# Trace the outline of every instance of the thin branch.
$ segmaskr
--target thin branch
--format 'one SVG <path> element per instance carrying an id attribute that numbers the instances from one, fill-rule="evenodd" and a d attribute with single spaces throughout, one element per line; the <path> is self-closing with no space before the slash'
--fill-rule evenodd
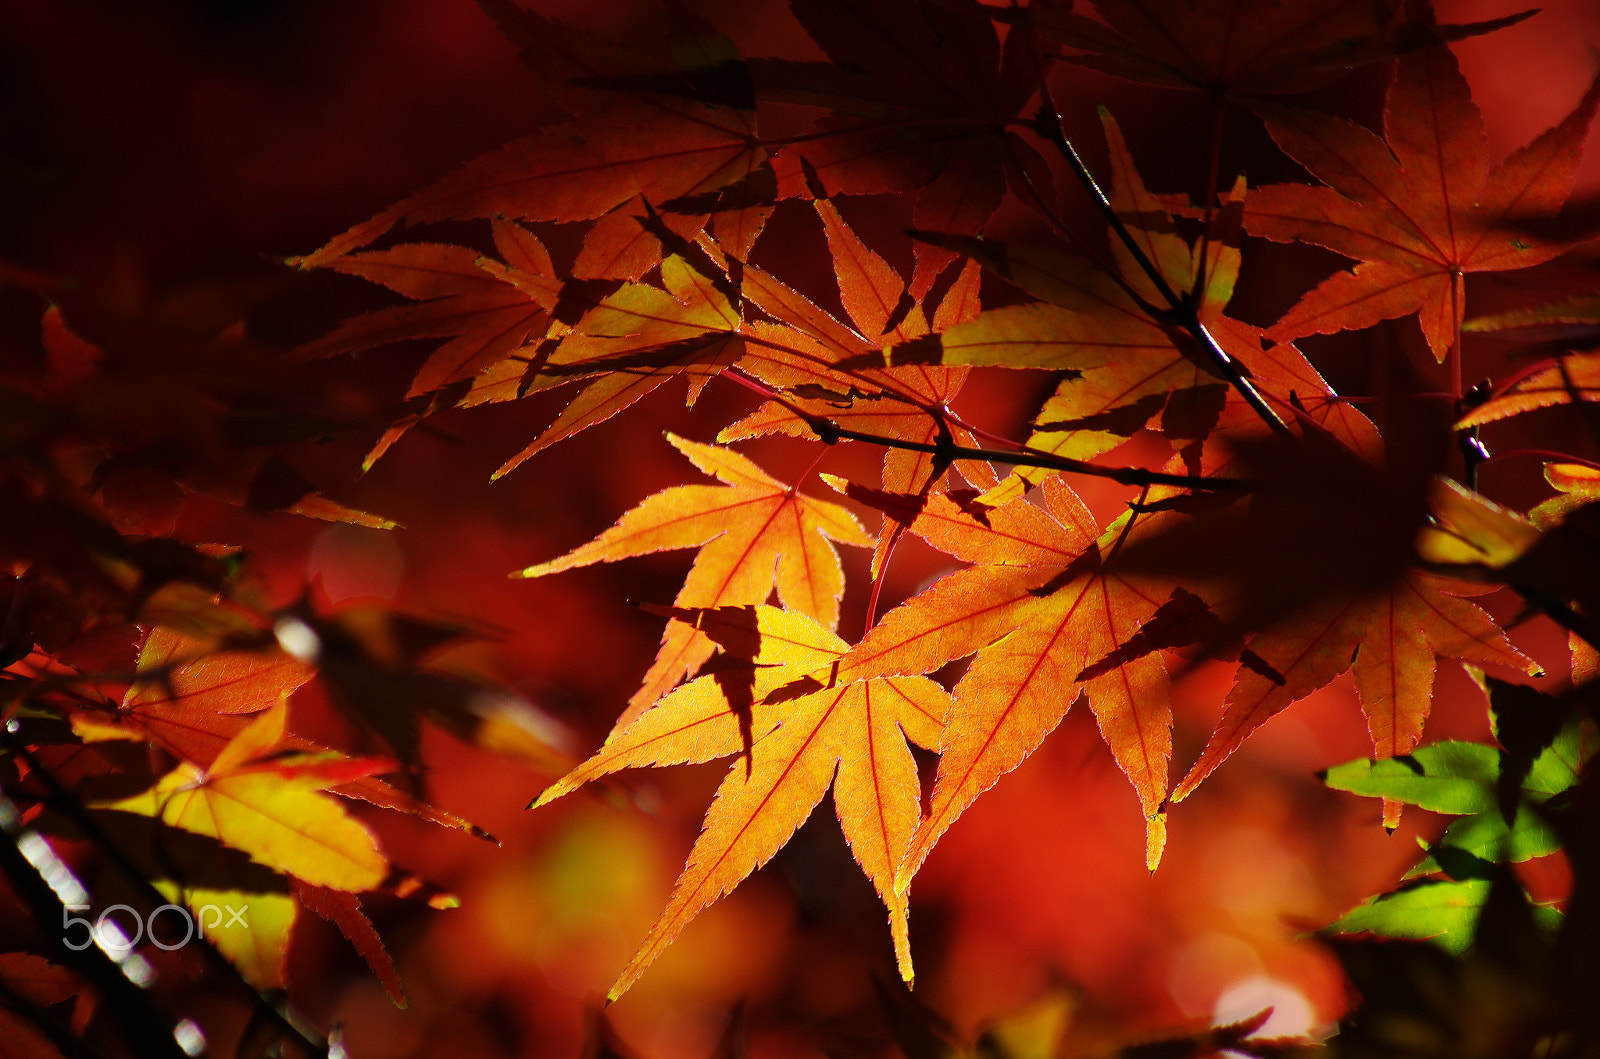
<path id="1" fill-rule="evenodd" d="M 1138 468 L 1109 467 L 1048 453 L 1025 449 L 1007 450 L 960 446 L 952 442 L 926 443 L 845 428 L 824 416 L 815 415 L 789 401 L 772 388 L 736 369 L 729 369 L 724 375 L 783 407 L 798 417 L 824 442 L 831 445 L 841 440 L 854 440 L 899 449 L 933 454 L 946 461 L 977 460 L 1046 468 L 1110 479 L 1129 486 L 1165 485 L 1183 488 L 1225 491 L 1247 491 L 1255 486 L 1250 480 L 1170 474 Z"/>
<path id="2" fill-rule="evenodd" d="M 801 412 L 810 428 L 826 443 L 833 444 L 840 440 L 853 440 L 913 451 L 935 454 L 950 460 L 980 460 L 1046 468 L 1107 478 L 1129 486 L 1165 485 L 1184 488 L 1226 491 L 1243 491 L 1252 488 L 1254 483 L 1243 479 L 1213 478 L 1165 473 L 1137 468 L 1106 467 L 1052 454 L 921 443 L 839 427 L 830 420 Z"/>
<path id="3" fill-rule="evenodd" d="M 1041 135 L 1057 148 L 1105 220 L 1169 306 L 1167 312 L 1158 315 L 1158 322 L 1177 325 L 1191 336 L 1221 376 L 1237 390 L 1256 413 L 1275 433 L 1287 437 L 1293 434 L 1245 375 L 1239 364 L 1224 351 L 1200 320 L 1195 304 L 1172 289 L 1164 276 L 1143 251 L 1065 134 L 1060 117 L 1049 95 L 1047 86 L 1041 85 L 1042 103 L 1036 126 Z"/>
<path id="4" fill-rule="evenodd" d="M 118 963 L 97 945 L 86 945 L 80 950 L 72 950 L 52 925 L 67 923 L 68 907 L 25 854 L 17 842 L 31 833 L 19 825 L 20 812 L 8 796 L 0 792 L 0 870 L 14 895 L 30 911 L 42 934 L 61 956 L 64 964 L 73 967 L 94 985 L 116 1018 L 119 1029 L 136 1054 L 167 1059 L 188 1059 L 173 1033 L 176 1022 L 157 1007 L 154 997 L 132 982 Z"/>
<path id="5" fill-rule="evenodd" d="M 89 814 L 74 795 L 67 791 L 55 776 L 26 745 L 8 735 L 0 737 L 0 746 L 24 759 L 32 772 L 47 788 L 50 806 L 67 818 L 83 837 L 97 847 L 107 859 L 152 907 L 159 907 L 168 901 Z M 258 1016 L 269 1020 L 284 1040 L 294 1042 L 310 1056 L 328 1056 L 327 1044 L 320 1042 L 255 989 L 201 932 L 197 931 L 188 944 L 198 949 L 211 969 L 243 990 L 255 1006 Z"/>

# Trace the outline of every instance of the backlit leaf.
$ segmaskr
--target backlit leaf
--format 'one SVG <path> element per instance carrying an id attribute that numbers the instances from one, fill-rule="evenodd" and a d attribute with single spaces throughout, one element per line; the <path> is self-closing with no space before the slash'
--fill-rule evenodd
<path id="1" fill-rule="evenodd" d="M 1462 273 L 1525 268 L 1561 254 L 1568 244 L 1535 238 L 1512 222 L 1518 217 L 1554 215 L 1565 201 L 1600 93 L 1598 78 L 1569 117 L 1490 171 L 1482 119 L 1448 47 L 1436 46 L 1402 56 L 1386 102 L 1384 138 L 1346 119 L 1273 105 L 1256 104 L 1276 142 L 1328 187 L 1278 184 L 1253 191 L 1245 206 L 1245 223 L 1252 233 L 1279 241 L 1301 240 L 1318 244 L 1362 262 L 1353 271 L 1338 273 L 1304 296 L 1268 333 L 1279 340 L 1371 326 L 1379 321 L 1420 312 L 1421 327 L 1436 358 L 1442 361 L 1456 341 L 1465 313 Z"/>
<path id="2" fill-rule="evenodd" d="M 904 859 L 919 819 L 920 787 L 906 739 L 935 749 L 950 696 L 937 684 L 918 676 L 872 677 L 853 682 L 829 679 L 849 646 L 807 616 L 764 606 L 675 612 L 723 645 L 733 664 L 682 686 L 613 735 L 595 756 L 541 795 L 539 806 L 589 781 L 622 768 L 696 762 L 742 753 L 716 794 L 699 838 L 658 922 L 610 991 L 611 999 L 623 993 L 698 912 L 726 893 L 783 847 L 831 786 L 840 823 L 854 855 L 887 906 L 901 975 L 912 978 L 904 889 L 895 886 L 895 871 Z"/>
<path id="3" fill-rule="evenodd" d="M 585 565 L 678 548 L 700 549 L 675 605 L 681 608 L 741 606 L 764 602 L 775 587 L 785 606 L 812 617 L 829 629 L 837 624 L 844 575 L 832 541 L 869 547 L 870 541 L 852 514 L 836 504 L 807 497 L 769 477 L 752 462 L 729 449 L 692 442 L 669 434 L 668 439 L 703 472 L 723 484 L 678 486 L 649 497 L 592 542 L 554 560 L 526 568 L 513 576 L 538 577 Z M 712 655 L 713 643 L 692 626 L 675 619 L 669 622 L 657 659 L 617 725 L 619 729 L 648 708 Z"/>
<path id="4" fill-rule="evenodd" d="M 283 707 L 277 707 L 253 721 L 228 743 L 207 770 L 188 763 L 179 766 L 146 792 L 97 807 L 137 813 L 218 841 L 251 855 L 259 863 L 315 884 L 343 890 L 365 890 L 377 886 L 387 873 L 388 864 L 369 829 L 343 811 L 337 801 L 320 792 L 329 783 L 318 776 L 286 777 L 272 759 L 261 757 L 283 741 Z"/>
<path id="5" fill-rule="evenodd" d="M 936 842 L 976 798 L 1029 756 L 1081 693 L 1086 695 L 1109 747 L 1134 786 L 1148 829 L 1147 861 L 1153 869 L 1163 850 L 1171 721 L 1166 669 L 1157 653 L 1120 651 L 1165 601 L 1171 589 L 1155 579 L 1106 571 L 1101 564 L 1137 529 L 1135 517 L 1125 514 L 1102 529 L 1058 476 L 1045 480 L 1046 509 L 1018 499 L 991 510 L 964 497 L 929 496 L 909 523 L 909 531 L 974 567 L 947 576 L 882 619 L 840 663 L 840 679 L 872 673 L 925 673 L 975 652 L 977 656 L 953 690 L 955 705 L 948 720 L 930 808 L 898 877 L 904 888 Z M 852 486 L 851 495 L 868 496 Z"/>

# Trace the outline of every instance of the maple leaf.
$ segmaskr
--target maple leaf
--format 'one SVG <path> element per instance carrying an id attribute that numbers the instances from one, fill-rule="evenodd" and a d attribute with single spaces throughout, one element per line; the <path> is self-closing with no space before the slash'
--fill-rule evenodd
<path id="1" fill-rule="evenodd" d="M 448 337 L 452 340 L 437 348 L 416 374 L 406 395 L 413 398 L 472 376 L 522 346 L 530 333 L 543 329 L 559 288 L 547 251 L 529 231 L 507 221 L 497 220 L 493 228 L 498 249 L 510 265 L 524 276 L 545 279 L 541 289 L 528 280 L 516 285 L 479 266 L 484 255 L 469 248 L 444 244 L 414 243 L 333 258 L 326 267 L 382 285 L 419 304 L 378 310 L 345 321 L 331 333 L 301 349 L 302 357 L 326 357 L 409 339 Z"/>
<path id="2" fill-rule="evenodd" d="M 247 716 L 272 707 L 319 672 L 317 667 L 274 646 L 258 643 L 236 650 L 215 650 L 216 641 L 204 641 L 160 625 L 147 637 L 138 657 L 139 676 L 125 694 L 119 709 L 113 714 L 74 712 L 69 718 L 74 734 L 84 741 L 145 740 L 204 770 L 253 720 Z M 491 840 L 487 832 L 461 817 L 406 794 L 376 776 L 359 774 L 337 779 L 328 787 L 332 792 Z M 383 703 L 393 717 L 396 703 L 423 709 L 433 705 L 442 723 L 452 718 L 436 703 L 414 704 L 420 696 L 414 682 L 398 692 L 390 683 Z M 225 634 L 247 644 L 262 635 L 233 611 L 219 611 Z M 335 666 L 335 676 L 347 687 L 373 675 L 347 663 Z M 327 749 L 306 740 L 288 735 L 283 749 L 306 754 L 325 754 Z M 466 739 L 475 733 L 459 730 Z"/>
<path id="3" fill-rule="evenodd" d="M 666 47 L 634 49 L 626 59 L 615 48 L 596 55 L 590 39 L 561 24 L 501 2 L 489 5 L 503 26 L 513 27 L 519 41 L 548 55 L 552 43 L 566 52 L 560 71 L 606 91 L 565 97 L 582 115 L 574 121 L 552 125 L 502 146 L 291 263 L 304 268 L 323 266 L 376 240 L 396 224 L 500 217 L 531 221 L 591 221 L 639 197 L 663 204 L 719 192 L 765 171 L 768 159 L 757 133 L 753 87 L 733 45 L 690 16 L 681 15 Z M 663 51 L 672 56 L 664 67 L 650 61 Z M 713 212 L 690 206 L 687 212 Z"/>
<path id="4" fill-rule="evenodd" d="M 1570 246 L 1564 241 L 1534 237 L 1514 223 L 1518 218 L 1554 215 L 1567 198 L 1586 133 L 1600 98 L 1600 76 L 1595 79 L 1571 115 L 1490 171 L 1482 119 L 1449 48 L 1436 46 L 1402 56 L 1386 100 L 1383 138 L 1344 118 L 1261 103 L 1256 106 L 1278 146 L 1328 186 L 1276 185 L 1254 190 L 1245 207 L 1245 224 L 1253 234 L 1279 241 L 1305 240 L 1361 261 L 1353 271 L 1337 273 L 1304 296 L 1267 334 L 1278 340 L 1367 327 L 1382 320 L 1420 312 L 1421 327 L 1436 358 L 1442 362 L 1458 341 L 1464 312 L 1464 273 L 1524 268 L 1552 259 Z"/>
<path id="5" fill-rule="evenodd" d="M 268 707 L 312 679 L 316 667 L 273 646 L 242 650 L 214 650 L 212 645 L 166 627 L 153 628 L 140 651 L 138 666 L 141 676 L 122 699 L 122 711 L 134 713 L 150 711 L 182 701 L 185 710 L 197 713 L 252 713 Z"/>
<path id="6" fill-rule="evenodd" d="M 839 505 L 807 497 L 771 478 L 751 461 L 726 448 L 697 443 L 668 434 L 668 440 L 704 473 L 721 481 L 721 486 L 688 485 L 671 488 L 647 498 L 596 539 L 559 558 L 523 569 L 512 576 L 537 577 L 581 566 L 676 548 L 695 547 L 700 549 L 675 603 L 678 608 L 737 606 L 764 602 L 775 587 L 784 606 L 812 617 L 831 629 L 837 622 L 844 573 L 831 541 L 867 547 L 872 543 L 853 515 Z M 713 653 L 714 644 L 692 625 L 673 619 L 666 628 L 657 658 L 617 724 L 619 728 L 641 714 Z"/>
<path id="7" fill-rule="evenodd" d="M 851 328 L 763 270 L 746 264 L 741 269 L 745 299 L 775 321 L 746 320 L 742 330 L 753 340 L 741 367 L 779 391 L 784 397 L 724 430 L 719 439 L 728 440 L 775 432 L 815 438 L 814 422 L 819 419 L 904 440 L 925 441 L 939 433 L 938 411 L 955 395 L 966 376 L 965 370 L 898 370 L 862 365 L 886 346 L 925 334 L 929 327 L 924 309 L 912 296 L 901 276 L 854 232 L 831 201 L 824 198 L 813 201 L 828 240 L 842 304 L 855 327 Z M 979 274 L 968 268 L 956 279 L 942 300 L 935 319 L 947 327 L 976 313 Z M 906 459 L 926 468 L 926 453 L 887 453 L 886 460 Z"/>
<path id="8" fill-rule="evenodd" d="M 1575 353 L 1526 370 L 1504 387 L 1502 392 L 1466 414 L 1457 424 L 1457 429 L 1467 429 L 1541 408 L 1570 404 L 1580 404 L 1600 400 L 1600 353 Z"/>
<path id="9" fill-rule="evenodd" d="M 626 283 L 589 305 L 565 333 L 544 336 L 524 359 L 507 358 L 501 370 L 486 371 L 460 403 L 464 407 L 513 398 L 577 378 L 593 378 L 539 437 L 503 464 L 492 476 L 499 479 L 536 453 L 622 411 L 675 375 L 690 374 L 689 404 L 693 404 L 710 378 L 740 358 L 745 348 L 737 333 L 741 318 L 724 290 L 678 255 L 662 260 L 660 270 L 665 289 L 644 283 Z"/>
<path id="10" fill-rule="evenodd" d="M 1038 413 L 1026 445 L 1033 450 L 1086 461 L 1113 449 L 1157 417 L 1170 440 L 1182 446 L 1202 439 L 1219 425 L 1227 405 L 1241 403 L 1209 359 L 1156 309 L 1166 298 L 1120 239 L 1112 242 L 1118 273 L 1114 276 L 1079 254 L 1054 247 L 1012 246 L 986 241 L 929 236 L 956 247 L 1040 301 L 994 309 L 932 335 L 899 344 L 887 351 L 887 362 L 1051 368 L 1068 372 Z M 1241 261 L 1236 234 L 1243 185 L 1227 196 L 1204 237 L 1192 246 L 1182 238 L 1164 200 L 1145 187 L 1114 118 L 1101 111 L 1112 167 L 1111 203 L 1136 246 L 1172 291 L 1198 292 L 1197 320 L 1270 401 L 1330 429 L 1359 452 L 1371 448 L 1372 430 L 1359 413 L 1340 400 L 1293 345 L 1263 343 L 1263 331 L 1222 314 L 1234 291 Z M 994 504 L 1018 495 L 1047 474 L 1039 468 L 1021 468 L 983 499 Z"/>
<path id="11" fill-rule="evenodd" d="M 922 676 L 871 676 L 837 683 L 826 676 L 849 649 L 846 643 L 804 614 L 759 605 L 694 611 L 675 607 L 672 613 L 722 644 L 729 659 L 713 674 L 700 677 L 676 689 L 645 714 L 615 731 L 598 753 L 539 796 L 534 806 L 546 804 L 583 784 L 623 768 L 701 762 L 743 752 L 717 791 L 700 835 L 658 921 L 607 995 L 613 1000 L 626 990 L 698 912 L 725 894 L 782 848 L 831 787 L 840 824 L 854 855 L 887 906 L 899 969 L 908 982 L 912 976 L 904 889 L 896 885 L 896 872 L 910 845 L 919 817 L 920 786 L 907 739 L 929 749 L 937 748 L 950 694 Z"/>
<path id="12" fill-rule="evenodd" d="M 393 960 L 361 906 L 360 899 L 354 894 L 292 880 L 292 890 L 296 903 L 335 925 L 344 936 L 358 951 L 383 986 L 392 1003 L 401 1010 L 408 1006 L 405 990 Z"/>
<path id="13" fill-rule="evenodd" d="M 1460 596 L 1481 590 L 1413 570 L 1402 575 L 1390 588 L 1355 595 L 1335 594 L 1292 620 L 1252 636 L 1248 647 L 1271 667 L 1270 673 L 1243 667 L 1226 699 L 1226 708 L 1201 755 L 1172 793 L 1173 801 L 1183 800 L 1262 722 L 1349 669 L 1354 674 L 1356 690 L 1378 758 L 1407 754 L 1418 745 L 1431 705 L 1436 656 L 1500 665 L 1538 675 L 1540 668 L 1514 647 L 1486 613 Z M 1385 805 L 1385 825 L 1392 829 L 1399 822 L 1399 802 Z"/>
<path id="14" fill-rule="evenodd" d="M 1572 700 L 1564 702 L 1530 687 L 1506 684 L 1473 669 L 1470 673 L 1488 696 L 1492 729 L 1499 746 L 1453 741 L 1421 747 L 1404 762 L 1358 760 L 1330 769 L 1322 776 L 1330 788 L 1372 795 L 1458 817 L 1402 879 L 1446 875 L 1371 898 L 1324 929 L 1330 933 L 1371 932 L 1385 937 L 1425 937 L 1455 953 L 1467 949 L 1487 902 L 1496 865 L 1524 862 L 1553 854 L 1562 848 L 1558 812 L 1545 807 L 1570 792 L 1595 748 L 1594 724 Z M 1557 909 L 1533 907 L 1542 926 L 1560 926 Z"/>
<path id="15" fill-rule="evenodd" d="M 138 677 L 124 695 L 119 709 L 112 715 L 74 713 L 70 719 L 75 734 L 87 741 L 110 739 L 145 739 L 186 760 L 205 767 L 250 721 L 239 715 L 256 713 L 270 707 L 314 677 L 316 668 L 271 645 L 259 645 L 247 650 L 215 650 L 215 644 L 160 625 L 148 634 L 138 656 Z M 260 634 L 247 623 L 231 631 L 240 637 Z"/>
<path id="16" fill-rule="evenodd" d="M 1137 82 L 1204 91 L 1219 97 L 1273 95 L 1305 92 L 1332 82 L 1351 68 L 1439 40 L 1456 40 L 1488 33 L 1531 17 L 1533 11 L 1475 24 L 1439 26 L 1395 22 L 1401 0 L 1304 0 L 1293 4 L 1261 0 L 1094 0 L 1094 7 L 1104 22 L 1048 4 L 1028 8 L 1025 18 L 1042 36 L 1087 54 L 1067 56 L 1067 60 Z"/>
<path id="17" fill-rule="evenodd" d="M 270 756 L 283 744 L 286 708 L 281 704 L 264 712 L 240 731 L 204 769 L 184 763 L 139 795 L 95 806 L 153 817 L 173 827 L 217 840 L 251 855 L 258 862 L 316 885 L 345 890 L 364 890 L 376 887 L 387 874 L 388 864 L 370 831 L 321 791 L 332 783 L 393 766 L 313 755 L 309 762 Z"/>
<path id="18" fill-rule="evenodd" d="M 751 72 L 761 98 L 823 106 L 833 111 L 810 135 L 778 155 L 780 188 L 798 187 L 793 158 L 826 177 L 830 191 L 855 194 L 917 188 L 912 220 L 918 227 L 966 234 L 979 232 L 1000 204 L 1009 178 L 1023 167 L 1047 181 L 1048 169 L 1028 144 L 1006 128 L 1037 86 L 1038 64 L 1031 32 L 1013 31 L 1001 46 L 988 10 L 975 2 L 934 3 L 923 0 L 796 0 L 794 14 L 831 62 L 751 59 Z M 927 293 L 938 273 L 956 256 L 942 247 L 920 244 L 910 290 L 918 299 Z M 894 127 L 894 135 L 884 135 L 885 123 Z"/>
<path id="19" fill-rule="evenodd" d="M 1228 628 L 1251 634 L 1221 718 L 1200 756 L 1171 794 L 1174 802 L 1184 799 L 1265 720 L 1350 669 L 1375 750 L 1383 758 L 1415 748 L 1430 708 L 1436 655 L 1536 672 L 1539 668 L 1513 647 L 1489 615 L 1462 597 L 1483 592 L 1483 588 L 1418 571 L 1416 543 L 1428 514 L 1425 503 L 1441 435 L 1435 407 L 1394 417 L 1386 451 L 1369 422 L 1367 444 L 1312 429 L 1292 444 L 1273 437 L 1223 448 L 1223 465 L 1256 482 L 1249 504 L 1205 513 L 1192 520 L 1163 519 L 1159 530 L 1123 552 L 1120 563 L 1149 573 L 1181 577 L 1201 590 Z M 1396 824 L 1399 805 L 1388 805 L 1386 822 Z"/>
<path id="20" fill-rule="evenodd" d="M 792 312 L 801 296 L 791 291 L 788 298 L 772 299 L 756 292 L 751 299 L 793 330 L 746 326 L 753 336 L 811 358 L 798 359 L 773 352 L 752 357 L 747 370 L 785 393 L 782 403 L 771 403 L 718 433 L 721 443 L 776 432 L 813 438 L 819 422 L 923 446 L 942 441 L 971 446 L 975 440 L 966 428 L 949 426 L 943 414 L 966 380 L 967 368 L 930 366 L 853 369 L 847 374 L 836 368 L 895 342 L 911 341 L 929 332 L 924 309 L 913 300 L 901 276 L 854 232 L 831 201 L 821 197 L 813 202 L 828 239 L 842 302 L 859 335 L 841 326 L 817 327 L 828 316 L 815 306 L 804 316 Z M 934 453 L 890 447 L 884 457 L 882 484 L 887 492 L 920 493 L 932 487 L 945 468 Z M 980 276 L 977 262 L 969 261 L 942 298 L 933 320 L 934 330 L 943 330 L 977 316 Z M 876 579 L 887 560 L 902 524 L 887 518 L 880 530 L 871 569 Z M 807 343 L 808 332 L 819 336 Z"/>
<path id="21" fill-rule="evenodd" d="M 328 267 L 356 272 L 418 298 L 440 288 L 461 293 L 356 318 L 302 351 L 304 355 L 326 355 L 406 337 L 466 331 L 436 351 L 412 382 L 410 405 L 421 408 L 390 425 L 362 463 L 367 470 L 406 432 L 423 419 L 447 408 L 466 408 L 521 398 L 529 393 L 584 379 L 587 385 L 539 437 L 497 469 L 492 477 L 501 478 L 534 454 L 622 411 L 675 375 L 689 375 L 691 407 L 710 378 L 740 358 L 743 348 L 736 333 L 740 316 L 729 301 L 731 286 L 715 284 L 676 254 L 658 260 L 664 288 L 647 283 L 556 278 L 545 249 L 530 232 L 510 222 L 495 221 L 495 235 L 504 263 L 461 247 L 435 246 L 397 280 L 384 251 L 335 259 Z M 655 245 L 658 237 L 635 225 Z"/>
<path id="22" fill-rule="evenodd" d="M 1590 465 L 1559 462 L 1547 462 L 1544 467 L 1544 477 L 1547 483 L 1557 490 L 1557 495 L 1542 502 L 1529 511 L 1528 517 L 1536 525 L 1547 527 L 1561 521 L 1580 507 L 1600 500 L 1600 469 Z"/>
<path id="23" fill-rule="evenodd" d="M 298 906 L 289 893 L 231 887 L 186 886 L 158 879 L 152 883 L 170 902 L 183 902 L 198 930 L 238 971 L 243 978 L 257 989 L 283 989 L 287 987 L 287 955 Z"/>
<path id="24" fill-rule="evenodd" d="M 1042 508 L 1021 497 L 993 509 L 974 503 L 971 493 L 910 498 L 909 530 L 937 548 L 975 566 L 948 576 L 886 615 L 839 663 L 838 679 L 859 679 L 863 674 L 926 674 L 955 659 L 977 654 L 953 690 L 955 704 L 947 720 L 930 806 L 897 877 L 904 889 L 938 839 L 978 796 L 1029 756 L 1082 693 L 1086 695 L 1105 739 L 1136 791 L 1147 825 L 1147 861 L 1153 870 L 1163 850 L 1171 719 L 1166 668 L 1155 651 L 1119 652 L 1170 597 L 1171 582 L 1107 569 L 1104 562 L 1140 530 L 1131 511 L 1101 528 L 1059 475 L 1044 479 Z M 894 508 L 896 501 L 855 486 L 844 486 L 850 496 Z"/>

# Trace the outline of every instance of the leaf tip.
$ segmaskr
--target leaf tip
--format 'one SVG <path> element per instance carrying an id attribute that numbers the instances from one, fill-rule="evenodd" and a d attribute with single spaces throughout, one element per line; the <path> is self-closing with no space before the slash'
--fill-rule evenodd
<path id="1" fill-rule="evenodd" d="M 568 788 L 559 781 L 546 789 L 532 801 L 528 804 L 527 809 L 531 810 L 539 808 L 551 802 L 568 792 Z"/>
<path id="2" fill-rule="evenodd" d="M 1164 809 L 1147 818 L 1147 835 L 1146 866 L 1152 876 L 1157 869 L 1163 854 L 1167 838 L 1166 813 Z"/>
<path id="3" fill-rule="evenodd" d="M 848 480 L 840 476 L 825 472 L 819 472 L 818 477 L 827 485 L 836 492 L 847 495 L 849 484 Z"/>

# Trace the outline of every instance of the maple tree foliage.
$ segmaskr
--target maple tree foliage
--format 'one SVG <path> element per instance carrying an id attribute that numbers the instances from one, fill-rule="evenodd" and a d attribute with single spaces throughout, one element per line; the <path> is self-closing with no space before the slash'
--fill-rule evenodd
<path id="1" fill-rule="evenodd" d="M 7 1055 L 194 1054 L 201 1027 L 171 1018 L 142 986 L 202 965 L 244 1004 L 237 1054 L 330 1054 L 339 1046 L 278 1002 L 296 984 L 290 944 L 311 912 L 347 939 L 396 1006 L 408 992 L 371 910 L 461 903 L 381 820 L 491 844 L 494 836 L 436 797 L 428 750 L 436 730 L 545 776 L 531 813 L 584 789 L 619 798 L 619 772 L 726 761 L 666 907 L 614 975 L 607 1003 L 643 984 L 687 925 L 781 853 L 826 799 L 885 920 L 897 981 L 878 983 L 885 1037 L 849 1054 L 956 1055 L 966 1044 L 916 997 L 919 877 L 978 804 L 1083 713 L 1132 792 L 1094 808 L 1143 825 L 1145 870 L 1157 873 L 1194 797 L 1267 722 L 1346 677 L 1372 758 L 1324 762 L 1327 786 L 1382 800 L 1374 815 L 1391 832 L 1423 811 L 1454 816 L 1394 891 L 1372 896 L 1324 931 L 1362 1000 L 1327 1041 L 1264 1037 L 1267 1015 L 1167 1032 L 1161 1054 L 1459 1054 L 1593 1055 L 1597 887 L 1594 653 L 1600 642 L 1600 438 L 1594 233 L 1566 210 L 1600 98 L 1600 73 L 1556 124 L 1497 162 L 1453 45 L 1512 31 L 1529 12 L 1451 23 L 1422 2 L 980 4 L 977 0 L 791 0 L 793 54 L 748 54 L 708 18 L 673 5 L 605 36 L 506 0 L 478 3 L 563 112 L 278 266 L 296 279 L 341 278 L 363 307 L 293 344 L 261 337 L 236 291 L 167 300 L 114 297 L 15 261 L 0 276 L 31 322 L 6 348 L 0 653 L 6 662 L 0 860 L 41 950 L 0 955 L 0 1014 Z M 633 487 L 601 433 L 652 408 L 668 384 L 683 386 L 696 430 L 653 439 L 682 479 L 627 503 L 595 489 L 613 525 L 567 551 L 536 533 L 518 542 L 517 588 L 558 583 L 577 569 L 693 549 L 671 597 L 629 592 L 660 637 L 587 758 L 540 711 L 460 662 L 493 636 L 489 624 L 334 603 L 325 585 L 273 593 L 218 511 L 396 532 L 305 452 L 337 438 L 345 476 L 380 475 L 412 446 L 496 405 L 550 414 L 494 457 L 493 480 L 526 480 L 561 450 L 589 446 L 589 477 Z M 1209 154 L 1157 160 L 1084 85 L 1113 81 L 1199 95 L 1211 115 Z M 1494 728 L 1480 740 L 1428 741 L 1443 659 L 1465 665 Z M 990 1027 L 976 1051 L 1019 1058 L 1121 1046 L 1022 1018 Z M 1327 266 L 1264 313 L 1257 277 L 1277 260 Z M 1210 732 L 1187 738 L 1183 688 L 1216 682 Z M 1232 140 L 1249 134 L 1273 179 L 1228 170 Z M 1524 270 L 1518 303 L 1484 299 L 1476 278 Z M 1521 629 L 1542 624 L 1568 636 L 1562 673 Z M 972 395 L 1005 391 L 1028 408 L 1002 426 Z M 1529 864 L 1561 863 L 1563 892 L 1536 894 Z M 785 250 L 798 231 L 828 264 L 820 278 Z M 166 908 L 195 928 L 170 948 L 154 920 Z M 139 917 L 133 939 L 104 925 L 116 909 Z M 55 937 L 56 919 L 86 930 L 82 947 Z M 598 1015 L 594 1054 L 619 1051 Z M 1383 96 L 1363 111 L 1355 82 Z"/>

